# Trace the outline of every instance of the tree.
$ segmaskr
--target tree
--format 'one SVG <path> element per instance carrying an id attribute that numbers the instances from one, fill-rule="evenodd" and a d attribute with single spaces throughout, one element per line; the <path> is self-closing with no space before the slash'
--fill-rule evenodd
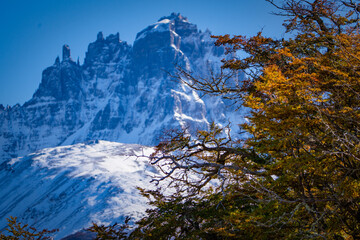
<path id="1" fill-rule="evenodd" d="M 172 237 L 179 239 L 328 239 L 360 239 L 360 49 L 359 22 L 360 6 L 358 1 L 318 0 L 285 0 L 280 3 L 273 0 L 266 0 L 280 11 L 276 14 L 287 17 L 284 25 L 292 37 L 288 39 L 272 39 L 259 34 L 253 37 L 237 36 L 217 36 L 217 45 L 226 47 L 227 53 L 244 52 L 243 57 L 223 61 L 223 72 L 245 71 L 247 79 L 239 85 L 232 85 L 228 73 L 206 79 L 200 78 L 180 69 L 178 78 L 191 87 L 211 95 L 220 95 L 251 109 L 248 123 L 241 125 L 241 129 L 251 135 L 243 141 L 233 139 L 214 124 L 209 131 L 200 131 L 194 139 L 182 131 L 172 132 L 159 146 L 151 161 L 164 172 L 164 177 L 158 180 L 170 179 L 175 193 L 169 194 L 165 191 L 142 191 L 156 208 L 148 211 L 148 216 L 140 221 L 138 229 L 133 232 L 131 238 L 155 239 L 168 239 Z"/>
<path id="2" fill-rule="evenodd" d="M 18 222 L 16 217 L 11 217 L 7 219 L 8 221 L 8 228 L 5 229 L 7 233 L 6 236 L 4 233 L 0 232 L 0 239 L 9 240 L 44 240 L 53 239 L 51 235 L 57 231 L 58 230 L 49 230 L 45 229 L 40 231 L 37 231 L 34 227 L 28 226 L 30 225 L 20 223 Z"/>
<path id="3" fill-rule="evenodd" d="M 96 233 L 96 238 L 95 236 L 94 240 L 100 240 L 104 239 L 111 240 L 115 240 L 126 239 L 128 235 L 129 229 L 130 229 L 129 222 L 131 219 L 130 217 L 126 217 L 124 223 L 120 225 L 116 223 L 108 226 L 103 225 L 99 225 L 95 223 L 89 228 L 86 230 L 90 232 Z"/>

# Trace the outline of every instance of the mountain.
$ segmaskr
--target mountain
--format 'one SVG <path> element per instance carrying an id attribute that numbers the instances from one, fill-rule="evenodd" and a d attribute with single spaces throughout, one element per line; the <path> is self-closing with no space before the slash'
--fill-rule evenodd
<path id="1" fill-rule="evenodd" d="M 157 172 L 148 162 L 147 158 L 154 149 L 133 144 L 125 144 L 103 141 L 90 141 L 86 143 L 81 143 L 70 146 L 63 146 L 45 149 L 21 158 L 15 158 L 10 161 L 0 165 L 0 180 L 1 184 L 0 199 L 0 232 L 5 228 L 8 216 L 17 216 L 20 222 L 29 224 L 40 230 L 46 228 L 50 229 L 59 228 L 54 239 L 59 239 L 89 226 L 94 222 L 108 225 L 117 222 L 123 222 L 126 216 L 131 216 L 133 221 L 140 218 L 148 207 L 146 199 L 140 195 L 136 187 L 151 188 L 150 180 Z"/>
<path id="2" fill-rule="evenodd" d="M 191 23 L 183 16 L 173 13 L 139 32 L 133 45 L 121 41 L 118 34 L 112 34 L 105 38 L 101 32 L 97 35 L 96 41 L 89 44 L 85 59 L 82 65 L 72 59 L 69 46 L 64 45 L 62 59 L 56 58 L 55 63 L 43 71 L 41 83 L 31 99 L 24 104 L 5 108 L 0 104 L 0 162 L 9 159 L 25 155 L 44 148 L 73 144 L 96 139 L 127 143 L 154 145 L 158 143 L 163 130 L 182 127 L 187 127 L 191 130 L 208 128 L 210 122 L 214 121 L 220 124 L 227 124 L 229 118 L 236 119 L 235 124 L 241 122 L 243 118 L 236 116 L 223 100 L 204 97 L 200 98 L 197 92 L 170 77 L 176 73 L 175 64 L 199 75 L 207 76 L 209 68 L 217 68 L 224 55 L 224 49 L 215 47 L 210 31 L 201 32 L 196 25 Z"/>

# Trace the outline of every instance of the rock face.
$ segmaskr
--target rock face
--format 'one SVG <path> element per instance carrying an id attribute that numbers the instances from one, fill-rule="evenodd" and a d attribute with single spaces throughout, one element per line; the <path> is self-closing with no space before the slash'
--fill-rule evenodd
<path id="1" fill-rule="evenodd" d="M 194 130 L 199 128 L 206 129 L 212 120 L 225 125 L 233 113 L 226 108 L 224 101 L 200 98 L 198 94 L 181 83 L 173 80 L 170 75 L 175 73 L 175 65 L 179 65 L 200 75 L 206 76 L 208 67 L 220 64 L 219 60 L 224 57 L 222 48 L 215 47 L 209 31 L 201 32 L 181 14 L 172 14 L 167 17 L 163 17 L 137 34 L 133 47 L 119 39 L 119 34 L 110 35 L 105 38 L 101 32 L 97 35 L 96 41 L 89 44 L 83 66 L 72 60 L 69 46 L 64 45 L 62 60 L 57 58 L 54 64 L 43 71 L 41 83 L 31 99 L 22 106 L 18 105 L 6 108 L 0 105 L 0 159 L 3 160 L 27 154 L 43 148 L 78 143 L 93 139 L 97 139 L 127 143 L 136 143 L 148 145 L 156 145 L 163 130 L 171 128 L 188 127 Z"/>

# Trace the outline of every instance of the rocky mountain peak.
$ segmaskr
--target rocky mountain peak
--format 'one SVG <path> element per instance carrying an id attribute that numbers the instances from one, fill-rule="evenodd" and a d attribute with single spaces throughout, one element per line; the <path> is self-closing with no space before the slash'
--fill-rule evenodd
<path id="1" fill-rule="evenodd" d="M 114 34 L 110 34 L 110 35 L 106 37 L 106 41 L 108 42 L 112 42 L 116 43 L 120 42 L 120 34 L 118 33 Z"/>
<path id="2" fill-rule="evenodd" d="M 183 16 L 179 13 L 172 12 L 170 16 L 166 16 L 162 17 L 158 20 L 159 22 L 165 19 L 173 20 L 178 21 L 188 22 L 188 18 Z"/>
<path id="3" fill-rule="evenodd" d="M 37 229 L 62 227 L 55 239 L 59 239 L 75 230 L 86 228 L 93 222 L 113 220 L 120 221 L 124 220 L 123 216 L 138 216 L 126 211 L 132 209 L 145 211 L 145 203 L 130 193 L 148 183 L 146 179 L 156 171 L 138 156 L 146 154 L 138 145 L 126 146 L 119 143 L 135 143 L 149 145 L 156 145 L 166 130 L 184 128 L 193 133 L 198 129 L 207 129 L 212 121 L 224 127 L 232 118 L 235 128 L 244 118 L 220 98 L 200 97 L 198 93 L 180 81 L 173 81 L 176 74 L 175 63 L 205 78 L 211 69 L 217 69 L 216 64 L 221 65 L 224 49 L 215 47 L 209 32 L 201 32 L 181 14 L 173 13 L 141 31 L 133 46 L 121 41 L 118 33 L 104 37 L 100 31 L 93 42 L 89 44 L 84 64 L 77 63 L 71 60 L 69 45 L 63 45 L 63 59 L 56 58 L 55 63 L 43 71 L 41 82 L 38 89 L 30 100 L 22 106 L 16 105 L 11 108 L 0 105 L 0 182 L 5 183 L 0 194 L 0 230 L 7 226 L 5 220 L 9 215 L 18 216 L 29 224 L 35 223 Z M 118 143 L 105 142 L 96 140 L 106 140 Z M 17 158 L 30 153 L 34 153 L 22 158 Z"/>
<path id="4" fill-rule="evenodd" d="M 211 121 L 226 122 L 226 110 L 221 99 L 209 104 L 199 97 L 197 93 L 171 78 L 176 73 L 175 65 L 182 66 L 202 76 L 207 72 L 209 66 L 223 58 L 223 48 L 216 48 L 209 32 L 201 32 L 181 14 L 173 13 L 139 32 L 133 46 L 121 41 L 119 32 L 105 37 L 100 31 L 93 42 L 89 44 L 83 64 L 77 63 L 71 59 L 70 49 L 68 45 L 63 46 L 63 60 L 56 59 L 54 64 L 44 70 L 39 87 L 31 99 L 22 106 L 8 110 L 0 107 L 0 160 L 24 155 L 46 147 L 52 147 L 60 145 L 67 145 L 94 139 L 100 139 L 128 143 L 138 143 L 150 145 L 157 144 L 163 129 L 177 128 L 181 126 L 189 126 L 193 129 L 205 129 Z"/>
<path id="5" fill-rule="evenodd" d="M 120 33 L 111 34 L 105 38 L 104 37 L 102 32 L 98 32 L 96 41 L 89 44 L 86 54 L 84 62 L 85 63 L 84 67 L 87 68 L 95 65 L 99 63 L 108 63 L 112 62 L 115 63 L 119 63 L 120 59 L 124 59 L 128 55 L 130 47 L 127 43 L 120 40 Z M 88 71 L 93 72 L 94 69 Z"/>
<path id="6" fill-rule="evenodd" d="M 42 74 L 42 79 L 38 89 L 33 95 L 34 99 L 31 100 L 25 104 L 27 105 L 33 102 L 38 102 L 35 99 L 44 98 L 55 99 L 59 101 L 72 99 L 72 98 L 76 99 L 80 91 L 80 85 L 82 78 L 81 67 L 77 64 L 71 59 L 70 48 L 66 43 L 62 49 L 62 63 L 59 57 L 56 58 L 55 63 L 51 66 L 45 69 Z"/>
<path id="7" fill-rule="evenodd" d="M 187 18 L 183 16 L 179 13 L 172 13 L 170 16 L 166 16 L 162 17 L 155 23 L 150 25 L 146 28 L 137 34 L 135 42 L 136 41 L 137 41 L 148 36 L 150 36 L 154 34 L 158 34 L 169 33 L 174 36 L 186 37 L 193 33 L 197 33 L 198 31 L 197 27 L 196 25 L 189 22 Z"/>

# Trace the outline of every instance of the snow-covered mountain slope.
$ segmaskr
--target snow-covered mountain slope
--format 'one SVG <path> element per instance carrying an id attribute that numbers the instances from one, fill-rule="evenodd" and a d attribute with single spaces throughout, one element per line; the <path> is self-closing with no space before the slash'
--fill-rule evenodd
<path id="1" fill-rule="evenodd" d="M 68 145 L 95 139 L 137 144 L 153 145 L 157 143 L 162 131 L 170 128 L 189 127 L 193 130 L 200 128 L 205 130 L 212 120 L 220 124 L 227 124 L 229 118 L 236 119 L 233 126 L 242 121 L 242 117 L 234 116 L 233 109 L 229 110 L 221 99 L 213 100 L 202 98 L 194 91 L 183 84 L 174 80 L 169 76 L 175 73 L 175 63 L 204 77 L 208 72 L 208 68 L 218 66 L 223 56 L 224 49 L 215 47 L 209 31 L 202 32 L 185 18 L 179 14 L 171 14 L 139 32 L 132 46 L 120 40 L 118 34 L 112 34 L 105 38 L 102 33 L 98 34 L 95 42 L 89 44 L 85 59 L 82 65 L 72 60 L 69 46 L 64 45 L 62 60 L 57 58 L 54 64 L 43 71 L 41 83 L 31 99 L 22 106 L 18 105 L 5 108 L 0 104 L 0 160 L 22 156 L 40 149 L 62 145 Z"/>
<path id="2" fill-rule="evenodd" d="M 7 224 L 6 218 L 10 216 L 17 216 L 20 222 L 27 223 L 39 229 L 47 228 L 49 229 L 60 228 L 54 239 L 58 239 L 90 226 L 92 222 L 107 224 L 124 221 L 125 216 L 130 216 L 135 220 L 140 218 L 147 208 L 146 199 L 142 197 L 136 187 L 151 188 L 152 184 L 150 182 L 156 171 L 148 162 L 147 158 L 141 156 L 149 156 L 154 149 L 133 144 L 125 144 L 103 141 L 91 141 L 91 142 L 45 149 L 21 158 L 15 158 L 0 165 L 0 181 L 1 185 L 0 198 L 0 232 Z"/>

